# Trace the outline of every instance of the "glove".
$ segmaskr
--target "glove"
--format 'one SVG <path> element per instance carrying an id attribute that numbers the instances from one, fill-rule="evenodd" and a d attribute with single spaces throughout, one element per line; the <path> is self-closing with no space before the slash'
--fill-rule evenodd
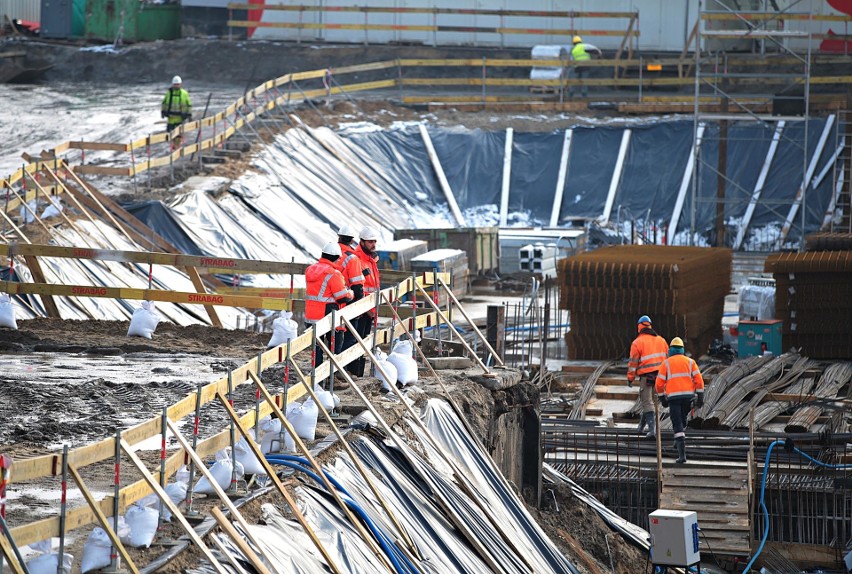
<path id="1" fill-rule="evenodd" d="M 633 386 L 633 381 L 629 379 L 628 380 L 628 388 L 632 388 Z"/>
<path id="2" fill-rule="evenodd" d="M 363 298 L 363 285 L 359 284 L 355 285 L 353 285 L 351 289 L 353 291 L 354 295 L 354 300 L 357 301 Z"/>
<path id="3" fill-rule="evenodd" d="M 192 118 L 192 114 L 190 113 L 185 114 L 185 120 L 191 120 Z"/>
<path id="4" fill-rule="evenodd" d="M 669 403 L 666 395 L 661 395 L 660 398 L 661 405 L 665 408 L 669 407 Z"/>
<path id="5" fill-rule="evenodd" d="M 704 394 L 702 393 L 698 393 L 697 396 L 696 406 L 699 408 L 703 407 L 704 403 Z"/>
<path id="6" fill-rule="evenodd" d="M 164 118 L 168 118 L 168 114 L 169 115 L 166 111 L 161 111 L 161 117 Z"/>

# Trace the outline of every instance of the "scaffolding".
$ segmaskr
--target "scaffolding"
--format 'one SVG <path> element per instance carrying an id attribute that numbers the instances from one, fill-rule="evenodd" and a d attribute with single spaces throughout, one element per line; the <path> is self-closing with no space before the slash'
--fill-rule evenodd
<path id="1" fill-rule="evenodd" d="M 700 5 L 696 30 L 693 145 L 692 150 L 690 244 L 696 244 L 700 234 L 706 235 L 712 245 L 742 249 L 753 231 L 749 229 L 757 209 L 768 209 L 784 220 L 780 229 L 767 229 L 757 241 L 766 250 L 778 250 L 790 245 L 787 238 L 792 229 L 799 227 L 800 235 L 799 248 L 804 248 L 807 193 L 820 157 L 833 127 L 835 116 L 829 116 L 814 152 L 809 154 L 810 95 L 813 30 L 813 0 L 791 0 L 787 2 L 760 0 L 737 2 L 730 0 L 703 0 Z M 745 122 L 765 128 L 755 138 L 766 150 L 761 170 L 754 186 L 745 186 L 727 172 L 728 144 L 738 136 L 730 133 L 733 122 Z M 774 199 L 763 193 L 780 145 L 787 144 L 801 150 L 802 178 L 794 198 Z M 711 209 L 713 225 L 698 229 L 699 213 Z M 718 155 L 701 152 L 715 139 L 718 144 Z M 748 60 L 759 66 L 739 65 Z M 709 181 L 715 181 L 715 192 L 711 188 Z"/>

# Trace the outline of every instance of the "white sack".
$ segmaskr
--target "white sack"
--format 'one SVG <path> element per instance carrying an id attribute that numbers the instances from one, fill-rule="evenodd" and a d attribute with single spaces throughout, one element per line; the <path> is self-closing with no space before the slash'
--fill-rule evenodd
<path id="1" fill-rule="evenodd" d="M 94 570 L 101 569 L 110 565 L 111 542 L 106 532 L 101 527 L 96 527 L 90 534 L 83 548 L 81 567 L 82 574 Z"/>
<path id="2" fill-rule="evenodd" d="M 391 386 L 396 384 L 398 374 L 397 371 L 396 366 L 388 361 L 388 355 L 379 350 L 375 353 L 377 358 L 377 365 L 376 374 L 382 384 L 383 389 L 389 392 L 392 390 Z M 389 381 L 382 375 L 383 370 L 387 374 Z"/>
<path id="3" fill-rule="evenodd" d="M 233 466 L 230 457 L 217 460 L 209 469 L 210 474 L 218 485 L 224 490 L 230 486 Z M 216 492 L 206 477 L 202 475 L 195 485 L 193 492 L 197 494 L 204 494 L 211 495 Z M 241 479 L 243 472 L 243 468 L 241 464 L 237 462 L 236 470 L 237 480 Z"/>
<path id="4" fill-rule="evenodd" d="M 26 562 L 27 569 L 30 574 L 57 574 L 58 560 L 59 557 L 58 553 L 47 553 L 36 557 Z M 63 558 L 63 570 L 66 572 L 71 572 L 73 559 L 72 555 L 64 551 Z"/>
<path id="5" fill-rule="evenodd" d="M 407 340 L 397 341 L 392 352 L 388 358 L 387 361 L 395 366 L 397 370 L 397 380 L 400 384 L 407 385 L 416 383 L 418 379 L 418 373 L 416 361 L 412 358 L 411 354 L 413 347 L 411 341 Z"/>
<path id="6" fill-rule="evenodd" d="M 135 310 L 132 316 L 127 334 L 127 336 L 136 336 L 151 339 L 154 332 L 161 318 L 156 314 L 154 303 L 150 301 L 143 301 L 140 307 Z"/>
<path id="7" fill-rule="evenodd" d="M 159 514 L 157 509 L 140 506 L 135 504 L 129 507 L 125 515 L 125 519 L 130 529 L 130 535 L 121 539 L 124 544 L 134 547 L 143 547 L 148 548 L 153 541 L 157 531 Z"/>
<path id="8" fill-rule="evenodd" d="M 300 404 L 295 402 L 292 408 L 288 407 L 287 417 L 299 437 L 311 441 L 315 440 L 315 435 L 318 416 L 318 406 L 309 398 Z"/>
<path id="9" fill-rule="evenodd" d="M 0 296 L 0 327 L 6 327 L 17 331 L 17 327 L 14 306 L 9 295 L 3 292 Z"/>
<path id="10" fill-rule="evenodd" d="M 238 463 L 242 465 L 245 473 L 248 474 L 267 475 L 265 469 L 252 450 L 244 437 L 243 437 L 235 444 L 236 459 Z"/>
<path id="11" fill-rule="evenodd" d="M 275 347 L 284 344 L 289 340 L 295 339 L 298 335 L 298 323 L 292 319 L 292 312 L 286 311 L 273 321 L 273 334 L 266 348 Z"/>

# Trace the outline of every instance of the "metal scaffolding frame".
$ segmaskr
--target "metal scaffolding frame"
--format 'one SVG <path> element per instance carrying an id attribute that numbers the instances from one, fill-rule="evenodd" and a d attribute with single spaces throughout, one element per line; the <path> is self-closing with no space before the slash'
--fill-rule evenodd
<path id="1" fill-rule="evenodd" d="M 695 227 L 699 204 L 712 204 L 715 208 L 712 238 L 714 245 L 741 249 L 747 237 L 749 225 L 757 205 L 775 211 L 784 221 L 780 234 L 774 241 L 774 249 L 781 249 L 799 214 L 801 230 L 800 249 L 804 249 L 806 192 L 831 129 L 832 116 L 812 157 L 808 153 L 808 133 L 810 110 L 813 0 L 791 0 L 785 8 L 770 0 L 754 0 L 746 5 L 725 0 L 701 0 L 698 17 L 695 61 L 693 146 L 692 151 L 690 244 L 695 244 L 700 230 Z M 750 121 L 769 127 L 773 135 L 756 184 L 753 189 L 746 189 L 727 175 L 728 123 L 732 121 Z M 785 140 L 802 149 L 803 178 L 795 197 L 783 202 L 762 200 L 761 194 L 779 144 Z M 751 51 L 762 57 L 773 51 L 783 54 L 796 62 L 788 72 L 731 72 L 727 50 L 735 41 L 741 44 L 735 48 L 742 50 L 744 42 L 751 42 Z M 701 148 L 710 139 L 708 123 L 719 121 L 719 154 L 718 165 L 712 165 L 702 158 Z M 716 175 L 716 194 L 703 193 L 701 172 L 706 168 Z M 784 129 L 794 122 L 804 122 L 803 141 L 795 141 L 787 136 Z M 724 222 L 729 216 L 742 214 L 742 221 L 732 238 L 728 238 Z M 805 31 L 787 29 L 783 21 L 786 16 L 807 23 Z M 805 41 L 806 49 L 792 49 L 787 41 L 792 38 Z M 704 110 L 701 103 L 719 101 L 718 111 L 711 113 Z M 746 93 L 734 86 L 739 83 L 757 88 Z M 802 115 L 776 113 L 793 108 Z M 741 197 L 729 197 L 728 189 L 736 189 Z M 765 108 L 770 101 L 769 114 Z M 728 28 L 719 28 L 719 22 Z"/>

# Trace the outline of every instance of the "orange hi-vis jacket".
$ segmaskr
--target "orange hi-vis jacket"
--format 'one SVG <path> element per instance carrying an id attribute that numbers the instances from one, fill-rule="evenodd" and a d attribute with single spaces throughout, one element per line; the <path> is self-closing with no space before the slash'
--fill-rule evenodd
<path id="1" fill-rule="evenodd" d="M 680 397 L 691 397 L 694 393 L 703 394 L 704 390 L 704 381 L 696 363 L 693 359 L 682 354 L 676 354 L 667 358 L 660 367 L 656 381 L 655 388 L 658 396 L 665 396 L 669 399 Z"/>
<path id="2" fill-rule="evenodd" d="M 342 274 L 329 260 L 321 259 L 316 263 L 308 266 L 305 271 L 305 275 L 307 286 L 305 301 L 305 322 L 316 322 L 323 318 L 327 313 L 334 309 L 342 308 L 346 302 L 352 298 L 353 294 L 347 287 Z"/>
<path id="3" fill-rule="evenodd" d="M 380 280 L 379 271 L 377 265 L 377 261 L 378 257 L 364 252 L 360 245 L 354 250 L 362 265 L 362 272 L 369 270 L 369 273 L 365 273 L 364 290 L 364 298 L 372 296 L 380 290 Z M 375 311 L 371 310 L 369 315 L 373 316 Z"/>
<path id="4" fill-rule="evenodd" d="M 335 263 L 336 268 L 340 271 L 344 278 L 347 286 L 351 288 L 354 285 L 364 284 L 365 278 L 363 274 L 361 261 L 355 252 L 355 248 L 348 244 L 343 243 L 339 243 L 342 255 Z"/>
<path id="5" fill-rule="evenodd" d="M 631 345 L 627 376 L 628 381 L 633 381 L 639 376 L 657 371 L 668 354 L 668 345 L 662 337 L 648 333 L 640 333 L 636 338 Z"/>

